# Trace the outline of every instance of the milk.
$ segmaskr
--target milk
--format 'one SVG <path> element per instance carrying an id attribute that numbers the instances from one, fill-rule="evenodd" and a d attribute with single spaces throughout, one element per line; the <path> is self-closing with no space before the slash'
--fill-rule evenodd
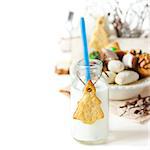
<path id="1" fill-rule="evenodd" d="M 101 119 L 92 124 L 86 124 L 79 120 L 73 119 L 73 115 L 76 110 L 77 106 L 77 102 L 81 99 L 83 92 L 84 85 L 80 82 L 79 81 L 76 85 L 72 85 L 71 92 L 71 130 L 72 136 L 76 139 L 80 141 L 85 141 L 89 142 L 96 141 L 101 141 L 106 139 L 108 135 L 108 89 L 104 83 L 100 80 L 95 84 L 96 90 L 96 96 L 101 100 L 101 104 L 100 106 L 102 109 L 104 114 L 104 118 Z"/>

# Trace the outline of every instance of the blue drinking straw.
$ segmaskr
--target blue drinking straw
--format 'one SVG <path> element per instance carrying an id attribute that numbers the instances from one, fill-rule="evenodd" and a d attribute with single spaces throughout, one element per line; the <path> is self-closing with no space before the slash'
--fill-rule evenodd
<path id="1" fill-rule="evenodd" d="M 88 49 L 87 42 L 86 33 L 85 22 L 83 17 L 81 17 L 80 21 L 81 29 L 81 33 L 83 45 L 83 51 L 84 59 L 84 63 L 86 67 L 86 82 L 89 80 L 91 80 L 90 71 L 89 59 L 88 54 Z"/>

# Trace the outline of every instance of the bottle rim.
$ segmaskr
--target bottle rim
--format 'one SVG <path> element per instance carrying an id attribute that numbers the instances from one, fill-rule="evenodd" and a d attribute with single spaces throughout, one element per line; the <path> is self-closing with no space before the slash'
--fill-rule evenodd
<path id="1" fill-rule="evenodd" d="M 89 60 L 90 66 L 90 69 L 94 69 L 99 68 L 101 70 L 102 70 L 103 64 L 103 62 L 101 60 L 95 59 L 90 60 L 92 59 Z M 77 67 L 81 69 L 85 69 L 85 68 L 89 67 L 89 66 L 88 66 L 84 64 L 84 60 L 82 59 L 78 61 L 76 65 Z"/>

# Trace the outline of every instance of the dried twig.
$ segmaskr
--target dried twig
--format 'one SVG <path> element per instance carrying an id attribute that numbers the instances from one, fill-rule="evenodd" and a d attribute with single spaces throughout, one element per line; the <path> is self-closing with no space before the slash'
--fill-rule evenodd
<path id="1" fill-rule="evenodd" d="M 138 108 L 134 111 L 134 114 L 138 114 L 141 116 L 139 117 L 144 116 L 150 114 L 150 109 L 149 111 L 150 103 L 150 96 L 144 97 L 142 98 L 140 94 L 137 98 L 132 101 L 130 101 L 126 102 L 126 104 L 122 106 L 118 107 L 121 109 L 125 108 L 124 112 L 120 115 L 120 117 L 123 116 L 129 111 L 134 108 Z"/>

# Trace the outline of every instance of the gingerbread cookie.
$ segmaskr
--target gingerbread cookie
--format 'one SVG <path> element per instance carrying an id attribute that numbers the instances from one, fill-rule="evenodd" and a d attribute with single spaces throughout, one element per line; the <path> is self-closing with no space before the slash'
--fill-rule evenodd
<path id="1" fill-rule="evenodd" d="M 81 120 L 83 123 L 88 124 L 92 124 L 98 120 L 104 118 L 104 114 L 100 106 L 101 102 L 101 101 L 96 95 L 96 90 L 92 82 L 90 81 L 92 80 L 89 80 L 86 85 L 84 89 L 83 95 L 79 102 L 78 101 L 78 106 L 73 116 L 74 119 Z"/>
<path id="2" fill-rule="evenodd" d="M 99 51 L 107 45 L 108 45 L 109 42 L 108 35 L 107 31 L 105 30 L 106 22 L 105 17 L 102 17 L 98 18 L 98 19 L 96 23 L 96 26 L 94 30 L 94 32 L 91 39 L 89 44 L 89 48 L 94 49 L 94 51 Z"/>

